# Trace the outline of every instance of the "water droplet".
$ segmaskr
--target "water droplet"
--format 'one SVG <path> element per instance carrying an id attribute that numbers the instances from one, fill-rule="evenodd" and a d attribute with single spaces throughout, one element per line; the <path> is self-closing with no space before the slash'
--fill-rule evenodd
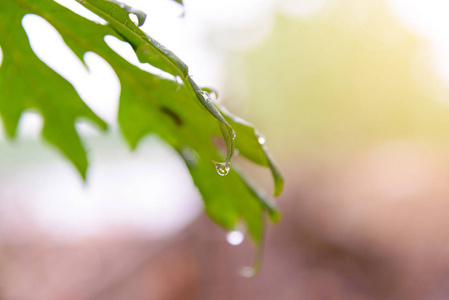
<path id="1" fill-rule="evenodd" d="M 139 25 L 139 23 L 138 16 L 134 14 L 130 13 L 132 14 L 129 14 L 129 17 L 133 23 L 137 26 Z"/>
<path id="2" fill-rule="evenodd" d="M 233 129 L 232 131 L 232 139 L 234 140 L 236 137 L 236 133 Z"/>
<path id="3" fill-rule="evenodd" d="M 219 96 L 218 91 L 213 88 L 209 87 L 202 87 L 203 91 L 207 91 L 209 94 L 210 99 L 214 101 L 217 101 Z"/>
<path id="4" fill-rule="evenodd" d="M 211 91 L 210 93 L 210 97 L 213 101 L 217 101 L 218 99 L 218 93 L 214 91 Z"/>
<path id="5" fill-rule="evenodd" d="M 259 145 L 260 143 L 261 145 L 265 144 L 266 140 L 264 136 L 263 135 L 259 135 L 258 138 Z"/>
<path id="6" fill-rule="evenodd" d="M 161 49 L 163 51 L 169 51 L 167 47 L 161 44 L 159 44 L 159 49 Z"/>
<path id="7" fill-rule="evenodd" d="M 212 161 L 212 163 L 214 163 L 216 169 L 218 174 L 221 176 L 224 176 L 228 174 L 230 170 L 230 162 L 223 162 L 223 163 Z"/>
<path id="8" fill-rule="evenodd" d="M 206 101 L 210 101 L 210 97 L 208 92 L 202 91 L 201 90 L 201 94 Z"/>
<path id="9" fill-rule="evenodd" d="M 240 272 L 240 276 L 248 278 L 251 278 L 255 276 L 256 272 L 256 270 L 252 267 L 246 266 L 241 268 L 239 274 Z"/>
<path id="10" fill-rule="evenodd" d="M 242 243 L 244 239 L 244 235 L 243 232 L 239 231 L 231 231 L 227 233 L 226 238 L 229 244 L 236 246 Z"/>
<path id="11" fill-rule="evenodd" d="M 236 147 L 234 150 L 234 156 L 238 156 L 239 155 L 239 151 Z"/>

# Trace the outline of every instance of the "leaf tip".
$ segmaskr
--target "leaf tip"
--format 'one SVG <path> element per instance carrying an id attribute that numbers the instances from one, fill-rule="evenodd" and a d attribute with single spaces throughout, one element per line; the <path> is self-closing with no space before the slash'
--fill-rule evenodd
<path id="1" fill-rule="evenodd" d="M 275 176 L 274 185 L 274 191 L 273 196 L 275 197 L 280 196 L 283 190 L 284 186 L 284 179 L 280 173 Z"/>
<path id="2" fill-rule="evenodd" d="M 279 223 L 282 217 L 282 216 L 281 212 L 278 209 L 272 208 L 268 211 L 270 221 L 275 224 Z"/>
<path id="3" fill-rule="evenodd" d="M 81 176 L 83 183 L 83 185 L 86 185 L 87 183 L 87 169 L 82 170 L 78 169 L 79 172 Z"/>

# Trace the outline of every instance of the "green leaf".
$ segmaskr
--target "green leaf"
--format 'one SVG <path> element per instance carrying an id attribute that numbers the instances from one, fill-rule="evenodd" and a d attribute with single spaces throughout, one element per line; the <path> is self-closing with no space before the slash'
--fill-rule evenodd
<path id="1" fill-rule="evenodd" d="M 76 0 L 109 23 L 102 25 L 91 22 L 50 0 L 14 0 L 7 3 L 0 2 L 0 45 L 3 49 L 4 61 L 0 69 L 0 111 L 7 130 L 13 136 L 21 113 L 28 108 L 37 108 L 44 118 L 44 136 L 66 154 L 83 174 L 87 166 L 86 155 L 74 127 L 74 122 L 80 117 L 86 118 L 105 128 L 105 124 L 81 101 L 71 85 L 39 60 L 32 51 L 20 23 L 25 14 L 32 13 L 43 17 L 58 30 L 65 42 L 83 62 L 84 53 L 91 51 L 103 57 L 112 67 L 120 80 L 121 90 L 118 119 L 123 135 L 133 149 L 147 134 L 156 134 L 180 153 L 184 159 L 195 183 L 203 197 L 206 211 L 212 219 L 225 228 L 231 231 L 241 219 L 246 223 L 248 232 L 257 245 L 261 245 L 264 227 L 264 213 L 268 213 L 273 221 L 280 217 L 270 201 L 247 182 L 234 166 L 227 176 L 219 176 L 210 161 L 222 159 L 229 164 L 234 152 L 234 130 L 229 123 L 236 125 L 237 142 L 246 157 L 260 164 L 276 170 L 265 150 L 260 144 L 254 145 L 254 128 L 236 121 L 227 114 L 225 118 L 216 106 L 189 76 L 187 67 L 176 55 L 140 30 L 130 19 L 129 13 L 144 16 L 134 9 L 115 1 L 93 0 Z M 144 71 L 129 63 L 111 49 L 103 40 L 108 34 L 131 44 L 141 62 L 148 63 L 174 76 L 171 81 Z M 225 157 L 214 145 L 213 139 L 220 136 L 224 138 L 227 148 Z M 280 175 L 276 173 L 275 178 L 278 194 Z M 250 149 L 255 145 L 259 150 Z"/>

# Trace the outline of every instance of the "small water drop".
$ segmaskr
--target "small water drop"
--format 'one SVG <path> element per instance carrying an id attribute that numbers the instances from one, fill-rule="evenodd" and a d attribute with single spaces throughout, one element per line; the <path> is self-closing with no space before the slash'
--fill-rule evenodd
<path id="1" fill-rule="evenodd" d="M 216 169 L 218 174 L 221 176 L 224 176 L 228 174 L 230 170 L 230 162 L 223 162 L 223 163 L 212 161 L 212 163 L 214 163 Z"/>
<path id="2" fill-rule="evenodd" d="M 213 88 L 209 87 L 203 87 L 202 90 L 208 92 L 209 94 L 210 99 L 214 101 L 217 101 L 219 96 L 219 94 L 217 90 Z"/>
<path id="3" fill-rule="evenodd" d="M 239 151 L 236 147 L 234 150 L 234 156 L 238 156 L 239 155 Z"/>
<path id="4" fill-rule="evenodd" d="M 236 246 L 240 244 L 244 241 L 244 236 L 243 232 L 239 231 L 231 231 L 227 233 L 226 238 L 229 244 Z"/>
<path id="5" fill-rule="evenodd" d="M 234 140 L 236 137 L 236 133 L 233 129 L 232 131 L 232 139 Z"/>
<path id="6" fill-rule="evenodd" d="M 210 101 L 210 97 L 208 92 L 204 91 L 201 91 L 201 94 L 205 100 L 209 102 Z"/>
<path id="7" fill-rule="evenodd" d="M 261 145 L 265 144 L 266 140 L 264 136 L 263 135 L 259 135 L 258 138 L 259 145 L 260 143 Z"/>
<path id="8" fill-rule="evenodd" d="M 256 270 L 252 267 L 246 266 L 241 268 L 239 273 L 241 277 L 251 278 L 255 276 L 256 272 Z"/>
<path id="9" fill-rule="evenodd" d="M 214 101 L 217 101 L 218 99 L 218 93 L 214 91 L 211 91 L 209 94 L 211 99 Z"/>

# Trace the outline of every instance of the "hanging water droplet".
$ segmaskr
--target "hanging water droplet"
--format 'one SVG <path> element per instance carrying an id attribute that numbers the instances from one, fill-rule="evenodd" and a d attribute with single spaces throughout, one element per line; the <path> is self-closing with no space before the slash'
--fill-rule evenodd
<path id="1" fill-rule="evenodd" d="M 234 150 L 234 156 L 238 156 L 239 155 L 239 151 L 236 147 Z"/>
<path id="2" fill-rule="evenodd" d="M 264 136 L 263 135 L 259 135 L 258 138 L 259 145 L 260 143 L 261 145 L 265 144 L 266 140 Z"/>
<path id="3" fill-rule="evenodd" d="M 229 244 L 236 246 L 242 243 L 244 239 L 244 235 L 243 232 L 239 231 L 231 231 L 227 233 L 226 238 Z"/>
<path id="4" fill-rule="evenodd" d="M 248 278 L 252 278 L 256 274 L 256 270 L 252 267 L 246 266 L 247 267 L 242 267 L 239 272 L 240 276 Z"/>
<path id="5" fill-rule="evenodd" d="M 221 176 L 224 176 L 228 174 L 230 170 L 230 162 L 223 162 L 223 163 L 212 161 L 212 163 L 214 163 L 216 169 L 218 174 Z"/>

